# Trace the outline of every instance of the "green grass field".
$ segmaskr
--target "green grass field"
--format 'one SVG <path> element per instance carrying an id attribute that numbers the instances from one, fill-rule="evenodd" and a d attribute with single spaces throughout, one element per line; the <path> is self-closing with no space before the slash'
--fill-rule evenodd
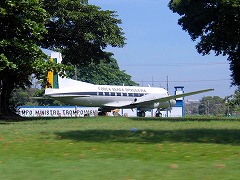
<path id="1" fill-rule="evenodd" d="M 0 179 L 29 179 L 33 180 L 44 179 L 115 179 L 113 180 L 147 179 L 239 179 L 240 173 L 240 120 L 236 119 L 228 119 L 214 118 L 206 119 L 202 118 L 198 119 L 191 118 L 175 119 L 162 119 L 158 120 L 149 118 L 141 119 L 136 118 L 108 117 L 93 117 L 89 118 L 67 119 L 31 119 L 20 122 L 8 122 L 0 121 Z"/>

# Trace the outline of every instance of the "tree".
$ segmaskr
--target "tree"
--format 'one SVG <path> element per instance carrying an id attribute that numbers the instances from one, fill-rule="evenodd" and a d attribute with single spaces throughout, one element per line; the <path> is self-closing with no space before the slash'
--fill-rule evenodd
<path id="1" fill-rule="evenodd" d="M 60 49 L 63 56 L 63 63 L 70 63 L 76 65 L 87 65 L 93 62 L 99 62 L 101 59 L 108 58 L 108 54 L 103 50 L 109 45 L 113 47 L 123 47 L 125 38 L 123 35 L 122 29 L 117 25 L 121 24 L 121 20 L 115 18 L 117 17 L 114 11 L 102 10 L 98 7 L 93 5 L 89 5 L 86 0 L 77 0 L 73 1 L 69 0 L 44 0 L 44 7 L 50 15 L 50 17 L 46 25 L 48 32 L 44 37 L 44 42 L 43 40 L 41 44 L 43 48 L 53 49 L 57 48 Z"/>
<path id="2" fill-rule="evenodd" d="M 112 53 L 108 53 L 109 57 L 110 58 L 102 59 L 97 65 L 96 63 L 92 63 L 87 66 L 78 66 L 78 74 L 77 79 L 81 81 L 82 81 L 95 84 L 108 85 L 130 85 L 128 86 L 138 85 L 138 84 L 131 80 L 131 76 L 120 70 L 116 60 L 110 56 L 114 55 Z M 72 71 L 69 75 L 73 78 L 75 74 Z"/>
<path id="3" fill-rule="evenodd" d="M 225 99 L 227 103 L 228 109 L 228 114 L 240 114 L 240 87 L 238 87 L 235 91 L 233 95 L 229 96 L 228 95 Z"/>
<path id="4" fill-rule="evenodd" d="M 46 33 L 46 29 L 44 25 L 47 15 L 46 11 L 42 7 L 41 0 L 27 0 L 23 1 L 15 0 L 4 0 L 0 2 L 0 115 L 7 115 L 11 114 L 9 106 L 9 101 L 12 92 L 14 88 L 24 87 L 30 85 L 29 77 L 32 73 L 36 73 L 38 69 L 37 64 L 44 66 L 44 59 L 46 56 L 42 51 L 42 50 L 35 44 L 41 40 L 43 34 Z"/>
<path id="5" fill-rule="evenodd" d="M 25 88 L 31 85 L 29 78 L 32 73 L 39 79 L 46 79 L 46 73 L 50 70 L 59 72 L 62 76 L 66 66 L 51 63 L 50 61 L 46 61 L 47 57 L 39 47 L 52 48 L 57 48 L 61 50 L 64 57 L 65 64 L 88 64 L 93 61 L 97 62 L 102 58 L 107 56 L 103 50 L 109 45 L 116 47 L 123 47 L 124 39 L 122 29 L 117 26 L 121 21 L 115 18 L 115 13 L 111 11 L 103 11 L 98 7 L 90 5 L 85 1 L 81 0 L 27 0 L 22 1 L 18 0 L 4 0 L 0 2 L 0 115 L 11 115 L 9 100 L 14 89 L 20 87 Z"/>
<path id="6" fill-rule="evenodd" d="M 206 96 L 201 99 L 199 105 L 199 114 L 204 115 L 222 115 L 226 113 L 226 109 L 225 100 L 218 96 Z"/>
<path id="7" fill-rule="evenodd" d="M 199 105 L 199 101 L 197 99 L 196 101 L 190 100 L 185 100 L 184 103 L 184 110 L 186 115 L 198 115 L 199 113 L 199 107 L 198 109 Z"/>
<path id="8" fill-rule="evenodd" d="M 22 105 L 31 106 L 36 106 L 39 104 L 32 98 L 34 94 L 38 89 L 34 88 L 29 88 L 25 89 L 19 88 L 18 89 L 14 89 L 14 90 L 11 97 L 10 102 L 10 107 L 15 108 L 17 106 L 24 106 Z"/>
<path id="9" fill-rule="evenodd" d="M 230 67 L 232 80 L 232 85 L 240 85 L 240 30 L 240 0 L 172 0 L 168 3 L 170 8 L 174 13 L 178 13 L 181 17 L 178 21 L 178 24 L 182 26 L 182 29 L 188 32 L 193 41 L 199 41 L 196 46 L 197 52 L 203 55 L 208 55 L 212 50 L 216 56 L 221 55 L 227 55 L 230 63 Z"/>

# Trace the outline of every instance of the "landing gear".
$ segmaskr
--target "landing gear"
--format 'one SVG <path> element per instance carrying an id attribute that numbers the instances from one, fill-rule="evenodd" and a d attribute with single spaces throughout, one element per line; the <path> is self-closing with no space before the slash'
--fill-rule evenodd
<path id="1" fill-rule="evenodd" d="M 107 112 L 110 112 L 112 110 L 104 109 L 99 108 L 98 111 L 98 116 L 107 116 Z"/>
<path id="2" fill-rule="evenodd" d="M 156 113 L 156 117 L 162 117 L 162 113 Z"/>
<path id="3" fill-rule="evenodd" d="M 155 117 L 162 117 L 162 114 L 159 109 L 158 109 L 155 114 Z"/>
<path id="4" fill-rule="evenodd" d="M 100 111 L 99 113 L 98 111 L 98 116 L 106 116 L 107 114 L 107 112 L 104 112 Z"/>
<path id="5" fill-rule="evenodd" d="M 138 117 L 145 117 L 145 111 L 138 111 L 137 114 Z"/>

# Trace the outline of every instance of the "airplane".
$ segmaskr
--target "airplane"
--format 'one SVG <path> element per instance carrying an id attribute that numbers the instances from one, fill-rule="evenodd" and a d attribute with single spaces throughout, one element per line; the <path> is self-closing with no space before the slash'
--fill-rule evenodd
<path id="1" fill-rule="evenodd" d="M 63 102 L 68 104 L 80 106 L 91 107 L 99 107 L 99 115 L 104 115 L 112 110 L 117 109 L 130 109 L 137 108 L 137 116 L 141 117 L 145 117 L 145 112 L 153 109 L 157 109 L 156 113 L 156 117 L 162 116 L 160 111 L 165 110 L 170 110 L 176 103 L 176 98 L 178 98 L 193 95 L 210 91 L 212 91 L 215 89 L 207 89 L 176 95 L 170 95 L 166 89 L 159 87 L 150 87 L 128 86 L 104 85 L 97 85 L 67 78 L 63 78 L 59 76 L 55 73 L 49 70 L 48 75 L 48 81 L 50 86 L 46 87 L 45 91 L 45 95 Z M 53 52 L 51 56 L 50 60 L 60 64 L 62 60 L 61 53 Z"/>

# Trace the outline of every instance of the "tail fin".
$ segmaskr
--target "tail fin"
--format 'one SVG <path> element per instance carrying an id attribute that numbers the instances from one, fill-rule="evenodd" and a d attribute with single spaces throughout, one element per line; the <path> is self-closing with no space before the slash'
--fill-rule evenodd
<path id="1" fill-rule="evenodd" d="M 57 89 L 59 88 L 58 75 L 57 73 L 53 71 L 49 71 L 48 74 L 47 78 L 48 82 L 46 89 L 47 88 L 52 88 Z M 61 63 L 62 60 L 61 53 L 54 52 L 50 54 L 52 55 L 51 56 L 50 61 L 54 62 L 55 63 Z"/>
<path id="2" fill-rule="evenodd" d="M 75 80 L 63 77 L 63 78 L 59 76 L 56 72 L 52 71 L 49 71 L 48 74 L 48 85 L 47 85 L 45 90 L 45 94 L 48 95 L 48 94 L 61 89 L 64 88 L 68 88 L 74 86 L 86 86 L 93 85 L 93 84 Z M 55 52 L 54 51 L 51 55 L 50 61 L 52 61 L 56 63 L 61 63 L 62 59 L 61 53 Z"/>

